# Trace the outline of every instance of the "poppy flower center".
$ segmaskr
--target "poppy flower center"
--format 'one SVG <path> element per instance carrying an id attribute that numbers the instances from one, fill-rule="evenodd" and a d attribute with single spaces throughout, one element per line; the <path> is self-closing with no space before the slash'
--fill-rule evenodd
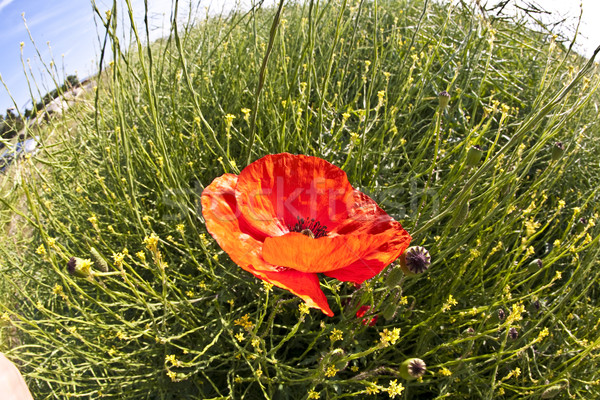
<path id="1" fill-rule="evenodd" d="M 302 218 L 298 216 L 297 219 L 297 223 L 293 226 L 288 224 L 288 228 L 290 232 L 298 232 L 315 239 L 321 237 L 328 235 L 327 226 L 324 226 L 318 221 L 313 218 L 312 219 L 306 218 Z"/>

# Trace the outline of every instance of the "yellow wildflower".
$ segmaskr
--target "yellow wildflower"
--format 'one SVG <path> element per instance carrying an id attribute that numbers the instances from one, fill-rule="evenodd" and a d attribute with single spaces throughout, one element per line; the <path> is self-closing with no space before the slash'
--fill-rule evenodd
<path id="1" fill-rule="evenodd" d="M 343 333 L 342 331 L 337 329 L 333 329 L 333 330 L 331 333 L 330 338 L 331 342 L 340 341 L 338 340 L 343 340 Z"/>
<path id="2" fill-rule="evenodd" d="M 147 235 L 144 239 L 143 242 L 148 250 L 153 251 L 153 252 L 157 250 L 157 248 L 159 237 L 154 233 L 152 233 L 149 237 Z"/>
<path id="3" fill-rule="evenodd" d="M 390 398 L 392 398 L 401 395 L 404 389 L 404 387 L 401 383 L 397 383 L 396 379 L 392 381 L 390 381 L 389 387 L 385 390 L 387 391 Z"/>
<path id="4" fill-rule="evenodd" d="M 380 392 L 380 391 L 379 387 L 373 384 L 366 387 L 366 393 L 370 395 L 372 394 L 376 394 Z"/>
<path id="5" fill-rule="evenodd" d="M 457 302 L 452 295 L 449 295 L 447 302 L 442 306 L 442 312 L 446 312 L 447 311 L 453 306 L 457 305 Z"/>
<path id="6" fill-rule="evenodd" d="M 514 304 L 512 305 L 512 309 L 510 314 L 507 318 L 507 324 L 511 324 L 513 322 L 522 320 L 522 314 L 525 310 L 525 306 L 521 303 L 517 303 L 519 304 Z"/>
<path id="7" fill-rule="evenodd" d="M 250 318 L 249 314 L 246 314 L 240 318 L 235 320 L 234 323 L 236 325 L 242 326 L 245 330 L 249 331 L 253 328 L 253 324 L 250 320 Z"/>
<path id="8" fill-rule="evenodd" d="M 336 365 L 332 365 L 328 366 L 325 372 L 325 376 L 328 377 L 334 377 L 337 373 L 339 370 L 334 366 Z"/>
<path id="9" fill-rule="evenodd" d="M 40 244 L 38 248 L 36 249 L 36 253 L 39 255 L 44 255 L 46 254 L 46 250 L 43 244 Z"/>
<path id="10" fill-rule="evenodd" d="M 542 340 L 549 335 L 549 331 L 547 327 L 545 327 L 538 335 L 536 341 L 540 341 Z"/>
<path id="11" fill-rule="evenodd" d="M 113 253 L 113 255 L 112 255 L 115 266 L 119 267 L 122 266 L 125 256 L 123 253 Z"/>
<path id="12" fill-rule="evenodd" d="M 146 258 L 144 251 L 140 251 L 136 253 L 136 256 L 143 262 L 145 262 Z"/>
<path id="13" fill-rule="evenodd" d="M 299 304 L 299 310 L 301 315 L 308 314 L 309 314 L 309 306 L 305 303 L 303 302 Z"/>
<path id="14" fill-rule="evenodd" d="M 393 345 L 399 340 L 400 328 L 395 328 L 391 331 L 390 332 L 387 328 L 380 332 L 380 340 L 382 344 L 386 347 L 390 345 L 390 344 Z"/>

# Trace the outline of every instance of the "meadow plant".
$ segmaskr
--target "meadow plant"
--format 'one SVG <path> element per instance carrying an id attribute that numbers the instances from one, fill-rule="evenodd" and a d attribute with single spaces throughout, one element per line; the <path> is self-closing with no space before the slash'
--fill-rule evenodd
<path id="1" fill-rule="evenodd" d="M 130 1 L 96 17 L 107 33 L 102 58 L 112 60 L 99 76 L 87 100 L 42 127 L 42 151 L 16 165 L 3 176 L 1 218 L 6 228 L 0 251 L 0 349 L 21 368 L 35 398 L 211 399 L 464 398 L 600 398 L 599 345 L 599 205 L 598 65 L 573 53 L 553 36 L 535 31 L 521 19 L 495 19 L 473 4 L 447 5 L 429 1 L 341 1 L 289 2 L 274 8 L 252 8 L 185 22 L 174 18 L 169 37 L 147 44 L 148 26 L 132 26 L 130 45 L 124 46 L 118 21 L 134 18 Z M 238 174 L 246 165 L 268 154 L 287 152 L 320 157 L 345 170 L 351 185 L 368 194 L 412 235 L 410 277 L 396 263 L 360 285 L 319 277 L 334 316 L 309 308 L 301 299 L 239 269 L 206 230 L 199 201 L 203 189 L 224 173 Z"/>

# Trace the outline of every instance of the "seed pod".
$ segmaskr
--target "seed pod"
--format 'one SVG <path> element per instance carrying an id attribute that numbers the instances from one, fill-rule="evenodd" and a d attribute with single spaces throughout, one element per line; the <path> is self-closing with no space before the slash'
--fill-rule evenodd
<path id="1" fill-rule="evenodd" d="M 561 142 L 556 142 L 553 147 L 552 150 L 551 155 L 552 161 L 556 161 L 560 159 L 565 151 L 565 147 L 563 143 Z"/>
<path id="2" fill-rule="evenodd" d="M 399 263 L 400 267 L 405 274 L 405 275 L 409 276 L 422 273 L 426 271 L 429 267 L 431 263 L 431 257 L 428 251 L 424 247 L 420 246 L 411 246 L 401 255 L 399 259 Z"/>
<path id="3" fill-rule="evenodd" d="M 91 269 L 92 263 L 90 259 L 83 259 L 76 257 L 72 257 L 67 264 L 67 268 L 69 273 L 74 276 L 81 278 L 85 278 L 92 277 L 92 271 Z"/>
<path id="4" fill-rule="evenodd" d="M 93 261 L 94 267 L 100 271 L 104 272 L 108 272 L 108 264 L 94 247 L 90 247 L 90 253 Z"/>
<path id="5" fill-rule="evenodd" d="M 399 373 L 402 378 L 408 380 L 413 380 L 423 376 L 426 371 L 426 366 L 425 362 L 421 359 L 417 358 L 409 358 L 401 363 Z"/>
<path id="6" fill-rule="evenodd" d="M 539 259 L 535 259 L 529 263 L 527 268 L 529 273 L 533 274 L 534 273 L 541 269 L 543 266 L 543 262 Z"/>
<path id="7" fill-rule="evenodd" d="M 475 145 L 468 149 L 466 160 L 466 166 L 470 168 L 473 167 L 477 166 L 481 159 L 484 153 L 481 147 L 477 145 Z"/>
<path id="8" fill-rule="evenodd" d="M 449 103 L 450 98 L 450 94 L 446 91 L 442 91 L 438 94 L 439 106 L 440 110 L 443 111 L 445 110 Z"/>

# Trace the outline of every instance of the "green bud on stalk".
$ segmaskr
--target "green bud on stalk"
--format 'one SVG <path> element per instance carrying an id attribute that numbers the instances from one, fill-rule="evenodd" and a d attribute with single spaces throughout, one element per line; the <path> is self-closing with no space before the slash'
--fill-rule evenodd
<path id="1" fill-rule="evenodd" d="M 535 259 L 528 264 L 528 272 L 533 274 L 534 273 L 541 269 L 543 266 L 543 262 L 539 259 Z"/>
<path id="2" fill-rule="evenodd" d="M 575 225 L 575 231 L 578 235 L 579 234 L 583 233 L 587 224 L 587 220 L 584 218 L 580 218 Z"/>
<path id="3" fill-rule="evenodd" d="M 553 147 L 552 150 L 551 155 L 552 161 L 556 161 L 560 159 L 565 151 L 565 147 L 563 143 L 561 142 L 556 142 Z"/>
<path id="4" fill-rule="evenodd" d="M 477 145 L 474 145 L 468 150 L 466 160 L 466 164 L 469 168 L 477 166 L 480 161 L 482 158 L 484 152 L 483 151 L 481 147 Z"/>
<path id="5" fill-rule="evenodd" d="M 442 91 L 438 94 L 439 106 L 440 110 L 443 111 L 445 110 L 449 103 L 450 98 L 450 94 L 446 91 Z"/>
<path id="6" fill-rule="evenodd" d="M 83 259 L 76 257 L 72 257 L 67 264 L 67 268 L 69 273 L 74 276 L 81 278 L 92 278 L 92 269 L 91 271 L 92 261 L 89 259 Z"/>

